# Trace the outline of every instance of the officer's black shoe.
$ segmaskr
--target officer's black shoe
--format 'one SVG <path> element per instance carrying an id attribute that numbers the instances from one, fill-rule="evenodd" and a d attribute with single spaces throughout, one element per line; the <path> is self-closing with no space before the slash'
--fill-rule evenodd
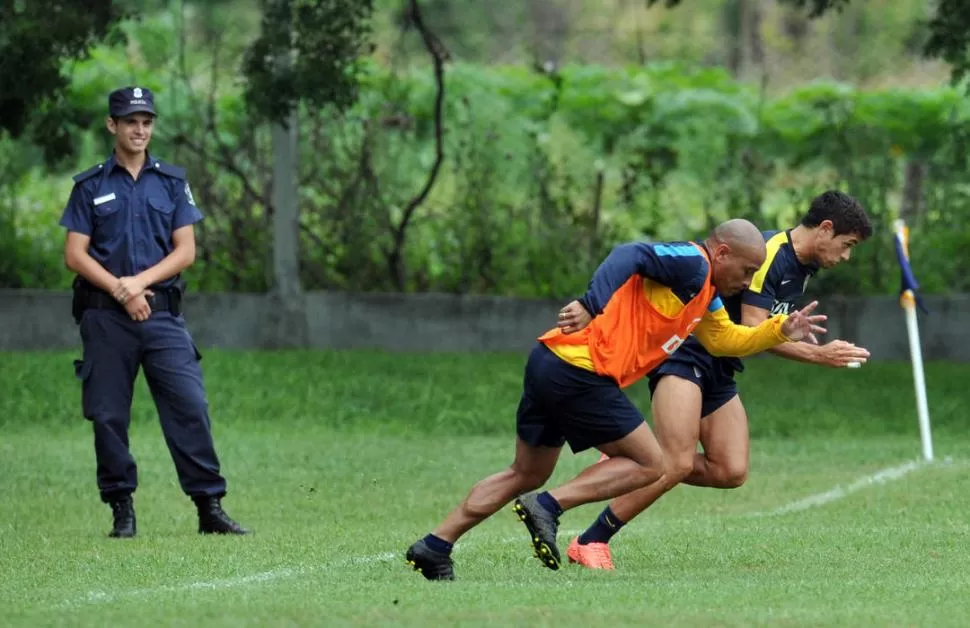
<path id="1" fill-rule="evenodd" d="M 250 533 L 229 517 L 227 513 L 221 508 L 220 497 L 196 497 L 192 499 L 197 506 L 199 519 L 199 534 L 231 534 L 242 535 Z"/>
<path id="2" fill-rule="evenodd" d="M 136 521 L 132 498 L 129 496 L 110 503 L 113 513 L 113 528 L 108 536 L 114 538 L 130 538 L 135 536 L 136 532 Z"/>

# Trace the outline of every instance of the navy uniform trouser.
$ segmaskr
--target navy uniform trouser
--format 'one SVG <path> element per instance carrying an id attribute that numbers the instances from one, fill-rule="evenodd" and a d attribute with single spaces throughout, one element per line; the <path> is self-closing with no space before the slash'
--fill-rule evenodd
<path id="1" fill-rule="evenodd" d="M 129 450 L 128 432 L 134 382 L 141 366 L 158 412 L 162 430 L 184 492 L 191 496 L 224 496 L 227 484 L 220 473 L 211 433 L 199 353 L 181 316 L 176 317 L 167 312 L 154 312 L 147 321 L 135 322 L 125 312 L 103 309 L 88 309 L 79 323 L 83 349 L 83 359 L 75 363 L 76 375 L 82 382 L 83 415 L 93 423 L 97 468 L 97 482 L 103 501 L 109 502 L 133 493 L 137 485 L 137 466 Z"/>

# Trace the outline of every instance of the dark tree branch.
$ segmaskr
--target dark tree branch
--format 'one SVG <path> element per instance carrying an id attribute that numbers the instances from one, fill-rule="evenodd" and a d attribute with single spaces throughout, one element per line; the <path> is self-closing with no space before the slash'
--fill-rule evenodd
<path id="1" fill-rule="evenodd" d="M 399 291 L 403 291 L 405 286 L 405 275 L 403 265 L 403 254 L 406 232 L 416 210 L 425 200 L 433 187 L 444 159 L 443 132 L 444 74 L 444 65 L 450 56 L 441 41 L 424 23 L 418 1 L 410 0 L 410 18 L 422 37 L 425 47 L 432 60 L 436 85 L 436 95 L 434 107 L 435 147 L 435 160 L 429 172 L 424 186 L 405 206 L 401 220 L 393 234 L 393 247 L 387 257 L 392 280 Z"/>
<path id="2" fill-rule="evenodd" d="M 269 201 L 255 189 L 251 183 L 249 178 L 231 158 L 231 154 L 227 156 L 228 148 L 223 143 L 223 159 L 216 158 L 216 163 L 238 178 L 246 194 L 256 203 L 262 203 L 269 207 L 270 205 Z M 183 134 L 179 134 L 171 139 L 176 144 L 183 145 L 189 148 L 198 155 L 205 157 L 207 154 L 203 146 L 196 143 Z"/>
<path id="3" fill-rule="evenodd" d="M 334 288 L 337 284 L 327 277 L 326 271 L 320 271 L 316 265 L 308 265 L 303 265 L 304 269 L 310 273 L 316 282 L 318 287 L 325 290 Z M 323 239 L 310 227 L 301 221 L 299 225 L 300 232 L 310 239 L 317 249 L 322 251 L 329 250 L 331 247 L 325 243 Z"/>

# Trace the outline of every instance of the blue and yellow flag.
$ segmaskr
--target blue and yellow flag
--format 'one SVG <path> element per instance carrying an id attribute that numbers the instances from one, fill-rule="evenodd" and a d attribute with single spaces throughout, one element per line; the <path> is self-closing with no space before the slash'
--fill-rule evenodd
<path id="1" fill-rule="evenodd" d="M 919 286 L 910 264 L 908 244 L 909 238 L 909 228 L 901 221 L 897 221 L 894 237 L 895 250 L 901 270 L 900 304 L 905 307 L 915 304 L 925 313 L 929 313 L 919 293 Z"/>

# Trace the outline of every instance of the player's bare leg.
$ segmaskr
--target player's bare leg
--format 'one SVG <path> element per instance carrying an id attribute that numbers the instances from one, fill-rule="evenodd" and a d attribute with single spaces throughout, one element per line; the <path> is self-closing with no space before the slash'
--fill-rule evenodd
<path id="1" fill-rule="evenodd" d="M 663 453 L 664 473 L 656 482 L 615 498 L 600 515 L 596 522 L 581 536 L 573 539 L 567 551 L 570 561 L 592 568 L 612 569 L 613 565 L 607 542 L 622 526 L 654 503 L 663 495 L 692 473 L 701 426 L 702 391 L 694 382 L 669 374 L 658 382 L 652 401 L 652 413 L 658 441 Z M 604 449 L 603 453 L 611 457 L 593 466 L 606 465 L 613 461 L 611 453 Z"/>
<path id="2" fill-rule="evenodd" d="M 661 477 L 663 466 L 663 455 L 659 444 L 646 423 L 642 423 L 624 438 L 598 447 L 610 456 L 609 460 L 589 466 L 573 479 L 560 487 L 547 492 L 524 495 L 515 501 L 514 510 L 528 529 L 535 552 L 544 565 L 554 570 L 559 568 L 561 560 L 556 540 L 560 514 L 566 510 L 588 503 L 605 500 L 646 485 Z"/>
<path id="3" fill-rule="evenodd" d="M 531 447 L 517 437 L 514 461 L 509 467 L 478 482 L 463 501 L 445 519 L 432 533 L 412 545 L 407 552 L 407 560 L 412 566 L 429 580 L 454 580 L 453 564 L 450 555 L 454 543 L 465 533 L 505 506 L 517 496 L 525 492 L 534 490 L 545 484 L 555 467 L 562 448 L 540 447 Z"/>
<path id="4" fill-rule="evenodd" d="M 609 460 L 588 467 L 572 480 L 549 492 L 565 511 L 578 506 L 611 498 L 650 484 L 660 478 L 663 473 L 664 455 L 660 444 L 647 424 L 643 423 L 624 438 L 599 446 L 598 449 L 609 456 Z"/>
<path id="5" fill-rule="evenodd" d="M 749 433 L 747 415 L 740 398 L 736 396 L 701 421 L 700 440 L 703 446 L 703 452 L 695 455 L 693 470 L 682 482 L 694 486 L 729 489 L 740 487 L 746 480 L 749 468 Z"/>
<path id="6" fill-rule="evenodd" d="M 509 468 L 485 478 L 476 484 L 462 503 L 433 531 L 434 535 L 451 543 L 456 542 L 459 537 L 504 507 L 519 495 L 536 489 L 542 486 L 553 473 L 562 448 L 538 447 L 531 447 L 517 437 L 515 459 Z"/>

